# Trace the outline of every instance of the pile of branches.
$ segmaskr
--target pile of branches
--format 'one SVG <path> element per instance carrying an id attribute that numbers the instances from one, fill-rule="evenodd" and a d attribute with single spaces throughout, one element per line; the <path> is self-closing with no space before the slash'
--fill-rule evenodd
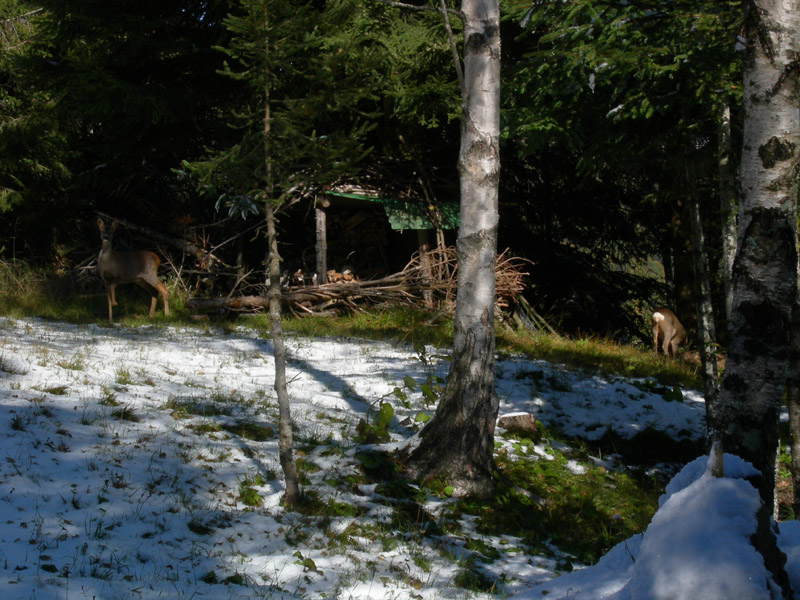
<path id="1" fill-rule="evenodd" d="M 386 304 L 406 304 L 452 311 L 455 305 L 458 267 L 455 248 L 448 247 L 421 253 L 416 253 L 406 267 L 399 272 L 377 279 L 308 285 L 288 286 L 282 290 L 282 298 L 285 309 L 297 316 L 334 314 L 363 310 L 365 305 Z M 524 290 L 525 265 L 527 261 L 511 256 L 507 249 L 496 258 L 496 304 L 499 309 L 507 308 L 514 298 Z M 199 313 L 221 312 L 258 312 L 267 309 L 268 299 L 263 296 L 242 296 L 214 299 L 193 299 L 186 303 L 187 308 Z"/>

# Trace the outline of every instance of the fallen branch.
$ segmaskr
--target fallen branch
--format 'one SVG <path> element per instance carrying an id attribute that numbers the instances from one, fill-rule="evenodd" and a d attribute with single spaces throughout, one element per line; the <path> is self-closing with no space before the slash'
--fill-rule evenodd
<path id="1" fill-rule="evenodd" d="M 455 248 L 445 248 L 428 252 L 423 260 L 419 254 L 415 255 L 403 270 L 379 279 L 305 286 L 292 286 L 283 288 L 282 299 L 285 307 L 294 315 L 306 315 L 346 311 L 353 312 L 361 310 L 364 304 L 397 304 L 422 305 L 426 295 L 434 298 L 437 304 L 446 311 L 453 310 L 457 284 L 457 264 Z M 498 308 L 507 308 L 524 289 L 524 281 L 523 260 L 508 256 L 507 250 L 498 256 L 496 266 L 496 304 Z M 225 311 L 238 312 L 259 312 L 267 307 L 267 299 L 260 296 L 233 297 L 189 300 L 185 306 L 190 310 L 200 313 Z"/>

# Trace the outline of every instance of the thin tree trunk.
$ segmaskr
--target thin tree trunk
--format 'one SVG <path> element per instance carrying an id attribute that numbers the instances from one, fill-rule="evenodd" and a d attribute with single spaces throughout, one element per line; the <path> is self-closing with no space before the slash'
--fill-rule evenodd
<path id="1" fill-rule="evenodd" d="M 689 215 L 693 252 L 696 295 L 697 333 L 698 348 L 701 360 L 701 372 L 703 381 L 707 423 L 711 442 L 719 442 L 719 432 L 712 427 L 716 420 L 713 416 L 719 397 L 719 385 L 716 354 L 716 336 L 710 284 L 706 264 L 705 243 L 695 182 L 695 174 L 690 161 L 687 157 L 685 163 L 689 197 Z"/>
<path id="2" fill-rule="evenodd" d="M 267 269 L 268 277 L 269 317 L 275 367 L 275 377 L 274 386 L 278 401 L 279 411 L 279 457 L 285 480 L 285 492 L 282 503 L 292 508 L 299 499 L 299 486 L 297 472 L 292 450 L 293 440 L 290 405 L 285 371 L 286 367 L 286 352 L 282 327 L 280 275 L 280 257 L 278 252 L 277 233 L 275 224 L 272 175 L 271 118 L 269 51 L 269 38 L 264 43 L 264 59 L 265 78 L 264 87 L 265 103 L 263 127 L 266 187 L 265 192 L 265 208 L 268 244 Z M 267 30 L 266 5 L 264 29 Z"/>
<path id="3" fill-rule="evenodd" d="M 315 251 L 316 259 L 315 263 L 316 283 L 320 285 L 326 283 L 327 263 L 327 240 L 326 213 L 323 206 L 315 206 Z"/>
<path id="4" fill-rule="evenodd" d="M 721 108 L 718 129 L 719 138 L 718 145 L 719 162 L 720 198 L 720 214 L 722 222 L 722 230 L 721 234 L 722 242 L 721 272 L 724 292 L 725 320 L 726 324 L 730 321 L 733 301 L 731 283 L 732 269 L 736 251 L 737 208 L 738 202 L 733 147 L 731 135 L 731 119 L 730 108 L 727 104 Z"/>
<path id="5" fill-rule="evenodd" d="M 499 161 L 500 43 L 499 8 L 497 0 L 463 0 L 461 9 L 464 25 L 464 61 L 462 95 L 461 145 L 458 164 L 460 180 L 460 225 L 457 245 L 459 272 L 454 323 L 453 359 L 445 390 L 433 418 L 421 432 L 419 445 L 412 452 L 406 464 L 410 474 L 423 478 L 442 477 L 452 485 L 454 495 L 486 496 L 493 491 L 494 451 L 493 436 L 499 401 L 494 391 L 494 336 L 495 264 L 497 248 Z"/>
<path id="6" fill-rule="evenodd" d="M 280 275 L 280 264 L 273 206 L 267 201 L 266 208 L 267 234 L 269 249 L 269 317 L 275 367 L 275 380 L 274 385 L 278 401 L 279 413 L 279 457 L 285 479 L 285 492 L 282 503 L 290 507 L 295 505 L 299 498 L 299 486 L 297 472 L 292 450 L 293 442 L 292 423 L 286 376 L 286 352 L 282 327 Z"/>
<path id="7" fill-rule="evenodd" d="M 432 272 L 430 263 L 429 250 L 430 250 L 427 233 L 427 230 L 417 230 L 418 247 L 418 251 L 420 259 L 420 263 L 424 276 L 428 278 L 432 278 Z M 428 308 L 432 308 L 434 307 L 432 290 L 423 290 L 423 299 L 424 305 Z"/>

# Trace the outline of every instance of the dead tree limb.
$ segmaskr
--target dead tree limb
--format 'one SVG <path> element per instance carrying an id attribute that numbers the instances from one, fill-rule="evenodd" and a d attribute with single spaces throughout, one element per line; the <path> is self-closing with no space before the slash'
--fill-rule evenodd
<path id="1" fill-rule="evenodd" d="M 365 304 L 396 304 L 423 305 L 426 294 L 432 295 L 441 309 L 447 312 L 453 310 L 457 279 L 457 265 L 455 249 L 451 247 L 429 251 L 425 256 L 415 255 L 403 270 L 379 279 L 305 286 L 285 287 L 282 292 L 282 302 L 293 315 L 328 314 L 332 312 L 354 312 L 362 310 Z M 496 272 L 497 308 L 508 308 L 524 290 L 525 260 L 509 256 L 506 250 L 497 257 Z M 247 296 L 225 298 L 193 299 L 187 301 L 186 307 L 193 312 L 204 313 L 221 311 L 238 312 L 262 312 L 267 306 L 267 300 L 260 296 Z"/>

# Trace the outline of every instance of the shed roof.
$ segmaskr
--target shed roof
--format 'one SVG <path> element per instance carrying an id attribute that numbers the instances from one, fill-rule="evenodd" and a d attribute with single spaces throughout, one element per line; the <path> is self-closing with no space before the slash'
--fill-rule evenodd
<path id="1" fill-rule="evenodd" d="M 405 201 L 397 198 L 387 198 L 367 193 L 342 192 L 338 191 L 327 191 L 327 195 L 339 198 L 378 203 L 383 207 L 389 220 L 390 226 L 395 230 L 401 230 L 433 229 L 428 208 L 422 203 Z M 457 202 L 441 202 L 438 207 L 441 218 L 441 228 L 446 229 L 456 229 L 459 225 L 459 207 Z"/>

